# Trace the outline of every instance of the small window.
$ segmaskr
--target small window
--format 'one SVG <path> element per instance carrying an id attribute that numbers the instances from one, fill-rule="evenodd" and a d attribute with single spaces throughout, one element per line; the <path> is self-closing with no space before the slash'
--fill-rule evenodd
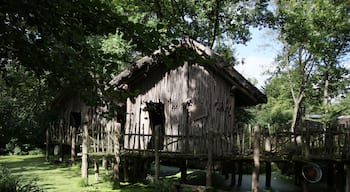
<path id="1" fill-rule="evenodd" d="M 150 127 L 151 127 L 152 135 L 151 139 L 147 146 L 148 149 L 155 149 L 155 130 L 159 130 L 158 131 L 159 138 L 158 149 L 161 150 L 164 148 L 163 141 L 164 143 L 165 127 L 165 123 L 164 104 L 162 103 L 146 102 L 146 108 L 143 110 L 148 111 L 149 115 Z"/>

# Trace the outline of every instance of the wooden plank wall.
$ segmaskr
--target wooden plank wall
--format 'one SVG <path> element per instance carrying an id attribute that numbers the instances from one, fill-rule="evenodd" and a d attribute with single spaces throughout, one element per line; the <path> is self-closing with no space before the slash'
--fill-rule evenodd
<path id="1" fill-rule="evenodd" d="M 143 109 L 146 107 L 146 102 L 160 102 L 164 104 L 164 113 L 166 118 L 165 123 L 165 127 L 164 150 L 173 152 L 180 151 L 184 142 L 183 137 L 185 129 L 185 123 L 186 119 L 184 115 L 183 116 L 184 110 L 183 108 L 187 98 L 187 85 L 186 81 L 187 77 L 187 65 L 168 71 L 159 82 L 153 85 L 152 80 L 140 82 L 138 86 L 143 87 L 151 87 L 147 92 L 137 96 L 136 98 L 128 98 L 127 103 L 127 109 L 124 140 L 124 148 L 132 150 L 147 150 L 147 146 L 148 146 L 152 136 L 150 125 L 148 112 Z"/>
<path id="2" fill-rule="evenodd" d="M 207 146 L 211 144 L 213 151 L 213 156 L 222 156 L 231 155 L 234 150 L 234 139 L 237 135 L 237 131 L 234 122 L 234 117 L 235 97 L 230 95 L 230 90 L 231 86 L 225 81 L 212 72 L 199 65 L 192 65 L 190 68 L 189 79 L 189 98 L 191 98 L 191 103 L 189 107 L 189 115 L 190 113 L 189 122 L 189 136 L 194 138 L 190 140 L 190 148 L 199 150 L 199 153 L 207 154 Z M 213 138 L 209 140 L 207 138 L 210 134 Z M 214 143 L 206 143 L 211 140 Z"/>
<path id="3" fill-rule="evenodd" d="M 127 102 L 127 114 L 125 127 L 124 144 L 124 150 L 141 151 L 147 150 L 152 134 L 150 127 L 148 112 L 143 110 L 147 102 L 160 102 L 164 104 L 165 122 L 165 131 L 163 152 L 183 153 L 185 154 L 202 155 L 207 153 L 207 137 L 210 131 L 214 138 L 211 143 L 215 156 L 223 156 L 232 153 L 236 144 L 237 132 L 234 126 L 234 109 L 235 97 L 230 94 L 230 86 L 224 81 L 200 65 L 189 65 L 185 63 L 184 65 L 165 73 L 164 77 L 155 83 L 153 80 L 141 81 L 138 86 L 143 87 L 152 87 L 134 98 L 129 98 Z M 147 79 L 151 79 L 152 75 L 148 75 Z M 153 83 L 153 85 L 148 84 Z"/>
<path id="4" fill-rule="evenodd" d="M 107 119 L 102 115 L 107 109 L 105 108 L 87 107 L 87 110 L 81 110 L 83 111 L 87 111 L 88 115 L 89 144 L 89 153 L 115 153 L 115 146 L 119 146 L 119 140 L 121 133 L 121 126 L 116 118 L 111 119 Z M 58 144 L 71 145 L 72 137 L 72 127 L 70 124 L 70 116 L 64 115 L 56 121 L 50 123 L 50 141 L 54 144 Z M 82 130 L 80 126 L 75 135 L 75 143 L 80 146 L 82 143 Z M 83 116 L 84 114 L 80 114 Z"/>

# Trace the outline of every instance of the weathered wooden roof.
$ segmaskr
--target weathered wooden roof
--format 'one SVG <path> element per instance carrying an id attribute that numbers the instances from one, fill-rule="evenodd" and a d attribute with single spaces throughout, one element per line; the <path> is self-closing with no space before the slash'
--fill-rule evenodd
<path id="1" fill-rule="evenodd" d="M 256 105 L 260 103 L 266 103 L 267 99 L 265 95 L 238 72 L 234 68 L 230 63 L 226 61 L 220 56 L 209 48 L 191 39 L 183 39 L 185 40 L 180 40 L 168 47 L 162 48 L 156 51 L 151 56 L 146 56 L 140 59 L 129 69 L 122 72 L 118 75 L 110 82 L 110 86 L 116 90 L 121 90 L 126 89 L 127 85 L 132 82 L 133 83 L 144 80 L 143 78 L 147 78 L 146 74 L 157 67 L 159 67 L 161 63 L 165 63 L 167 57 L 175 56 L 177 61 L 179 61 L 179 56 L 173 54 L 182 50 L 184 54 L 180 55 L 182 57 L 182 61 L 194 60 L 196 63 L 212 70 L 222 78 L 229 82 L 232 86 L 231 90 L 237 93 L 236 96 L 238 100 L 238 104 L 242 106 L 249 106 Z M 184 63 L 178 62 L 174 64 L 180 65 Z M 201 62 L 197 62 L 199 57 Z"/>

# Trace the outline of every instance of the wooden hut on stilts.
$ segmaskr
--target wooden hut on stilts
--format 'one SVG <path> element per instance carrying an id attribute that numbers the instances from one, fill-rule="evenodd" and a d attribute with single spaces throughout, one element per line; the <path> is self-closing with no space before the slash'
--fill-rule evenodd
<path id="1" fill-rule="evenodd" d="M 81 173 L 83 178 L 87 181 L 88 175 L 88 162 L 92 162 L 95 168 L 95 172 L 98 173 L 99 163 L 102 159 L 103 168 L 107 169 L 107 161 L 111 161 L 112 165 L 119 165 L 119 141 L 121 133 L 121 128 L 120 124 L 117 120 L 117 115 L 115 114 L 111 117 L 107 117 L 106 114 L 110 112 L 108 106 L 88 106 L 83 100 L 79 92 L 69 89 L 63 89 L 57 96 L 52 105 L 51 110 L 55 115 L 55 118 L 51 122 L 49 127 L 46 132 L 46 155 L 48 160 L 49 154 L 55 154 L 55 151 L 59 151 L 59 161 L 63 162 L 64 149 L 70 149 L 70 162 L 74 163 L 78 155 L 82 162 L 82 166 Z M 117 169 L 119 166 L 114 166 L 113 169 Z M 120 180 L 117 176 L 115 179 Z"/>
<path id="2" fill-rule="evenodd" d="M 126 160 L 133 157 L 140 160 L 152 157 L 155 163 L 155 180 L 159 175 L 159 169 L 160 159 L 172 158 L 180 162 L 184 162 L 189 159 L 203 160 L 207 162 L 207 186 L 210 187 L 214 161 L 231 161 L 239 152 L 237 145 L 239 138 L 238 130 L 235 121 L 235 115 L 237 107 L 251 106 L 267 102 L 267 97 L 234 69 L 233 65 L 205 46 L 191 39 L 178 40 L 172 45 L 156 51 L 151 55 L 144 57 L 137 61 L 133 67 L 122 72 L 110 82 L 112 88 L 119 92 L 124 92 L 129 95 L 125 103 L 126 109 L 121 148 L 121 157 Z M 186 180 L 186 163 L 180 163 L 183 180 Z"/>

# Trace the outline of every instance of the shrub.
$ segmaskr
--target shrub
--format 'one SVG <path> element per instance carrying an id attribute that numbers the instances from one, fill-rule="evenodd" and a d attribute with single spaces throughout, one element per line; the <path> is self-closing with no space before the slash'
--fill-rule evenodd
<path id="1" fill-rule="evenodd" d="M 21 177 L 17 176 L 11 174 L 9 170 L 5 168 L 0 166 L 0 191 L 3 192 L 43 192 L 43 190 L 38 186 L 37 185 L 34 180 L 33 180 L 26 182 L 21 179 Z"/>
<path id="2" fill-rule="evenodd" d="M 9 143 L 6 144 L 5 149 L 8 153 L 10 155 L 17 155 L 21 154 L 22 151 L 17 138 L 11 138 L 11 141 L 10 139 Z"/>
<path id="3" fill-rule="evenodd" d="M 153 183 L 149 184 L 149 188 L 156 192 L 169 192 L 180 191 L 180 189 L 184 192 L 192 191 L 192 190 L 188 188 L 182 187 L 181 186 L 178 182 L 170 180 L 160 180 Z"/>
<path id="4" fill-rule="evenodd" d="M 43 150 L 39 148 L 35 148 L 29 151 L 28 152 L 29 155 L 39 155 L 44 154 Z"/>

